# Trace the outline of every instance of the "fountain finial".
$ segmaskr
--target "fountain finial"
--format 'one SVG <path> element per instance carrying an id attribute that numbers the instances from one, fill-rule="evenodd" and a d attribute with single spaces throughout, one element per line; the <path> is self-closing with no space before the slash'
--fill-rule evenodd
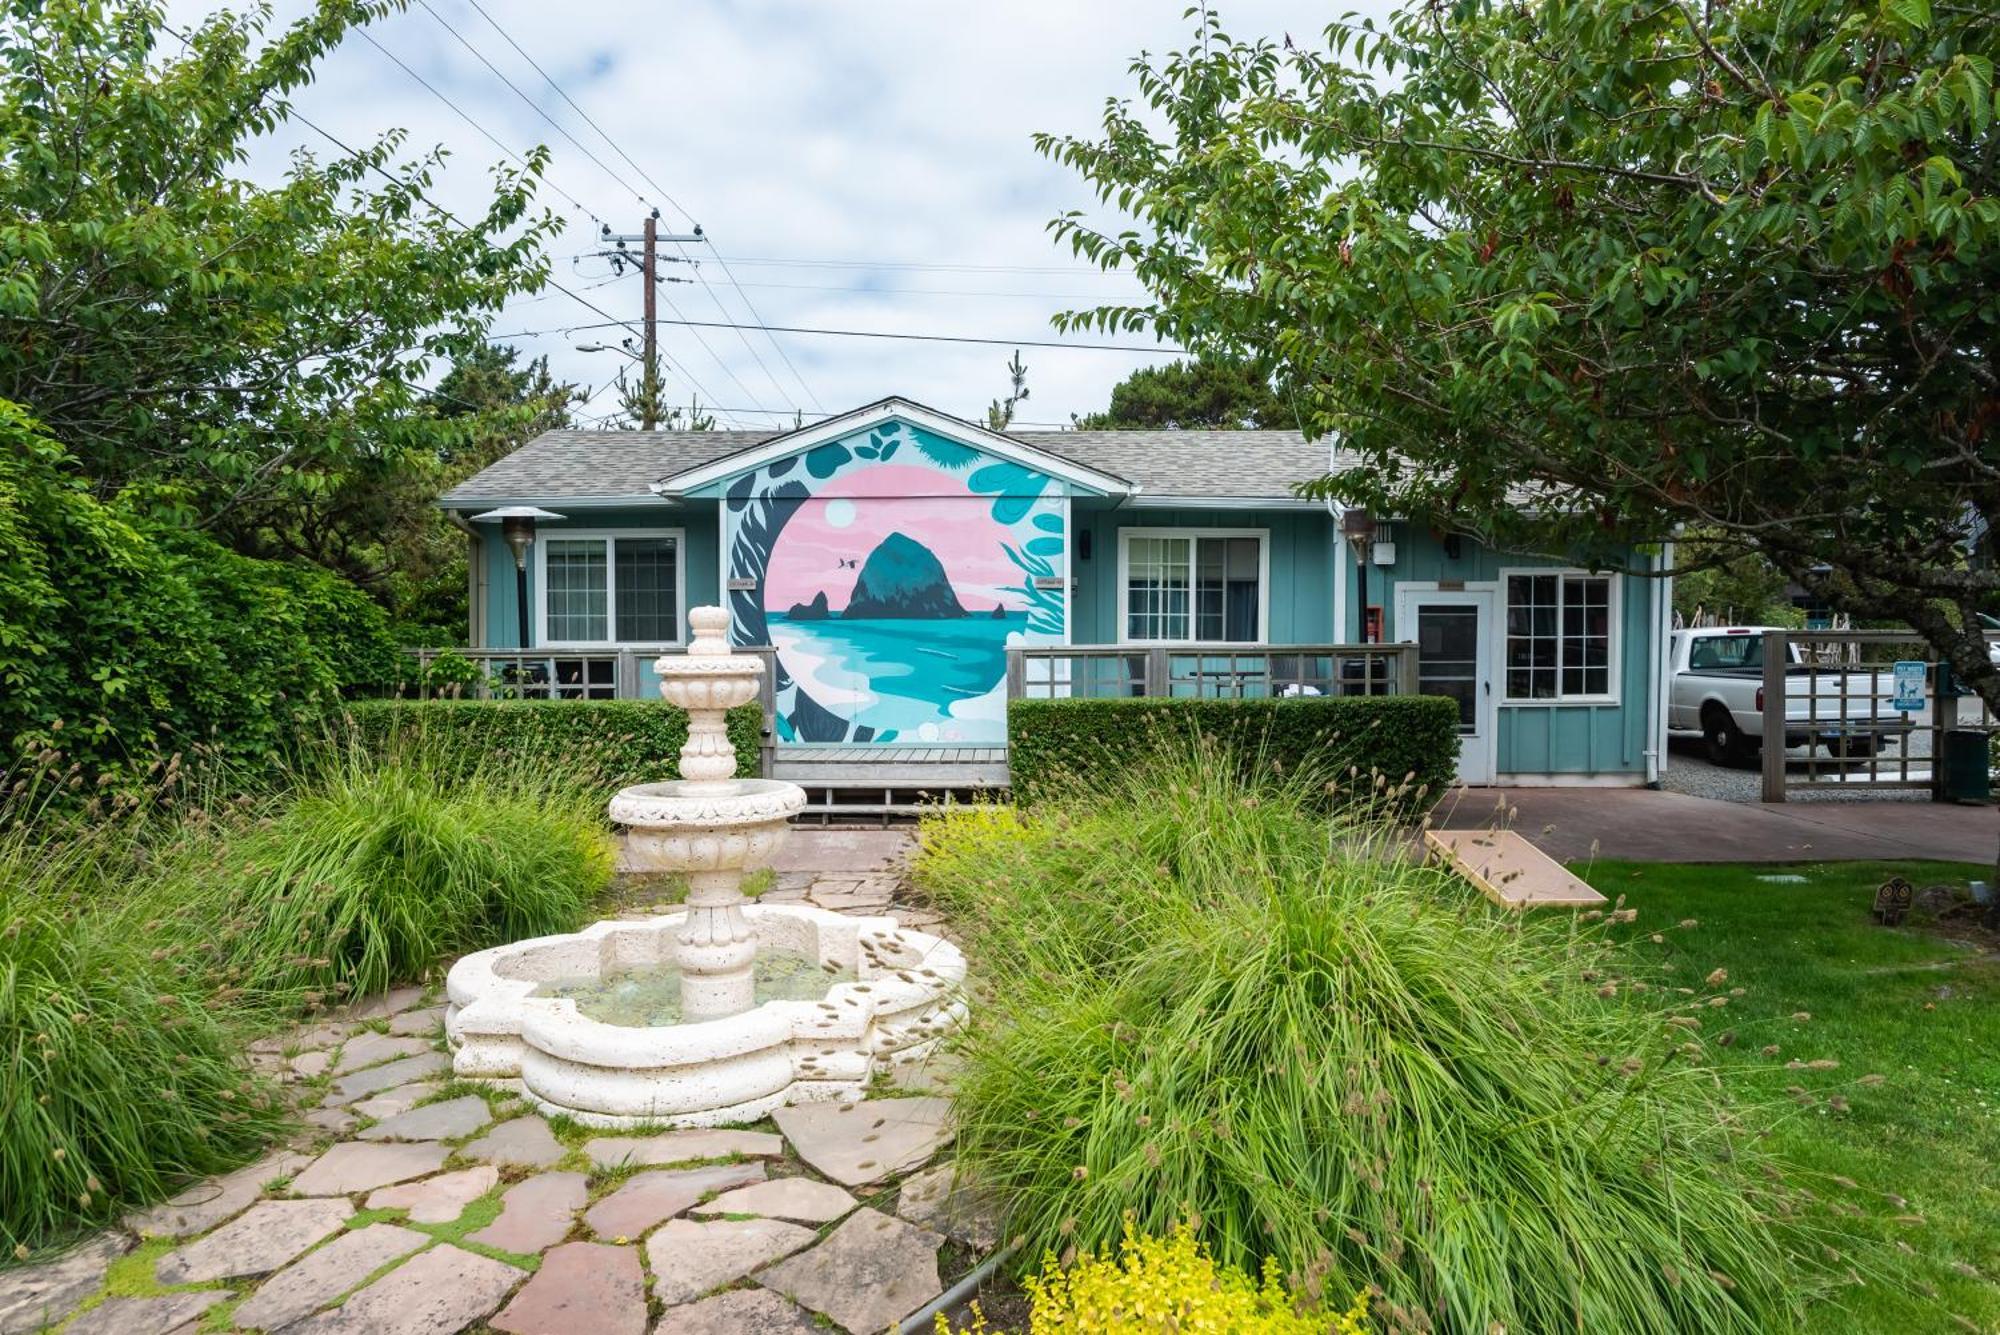
<path id="1" fill-rule="evenodd" d="M 692 794 L 723 795 L 737 791 L 735 750 L 727 734 L 726 711 L 758 697 L 765 668 L 756 656 L 733 654 L 728 641 L 729 613 L 721 607 L 704 606 L 691 609 L 687 617 L 693 635 L 684 654 L 664 655 L 654 662 L 662 696 L 689 713 L 689 734 L 680 754 L 683 791 Z"/>

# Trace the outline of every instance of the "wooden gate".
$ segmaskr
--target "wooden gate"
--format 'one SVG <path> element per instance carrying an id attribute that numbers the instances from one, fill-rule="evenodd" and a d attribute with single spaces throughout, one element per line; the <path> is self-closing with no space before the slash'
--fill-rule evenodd
<path id="1" fill-rule="evenodd" d="M 1958 693 L 1927 643 L 1913 633 L 1890 631 L 1765 631 L 1761 691 L 1763 801 L 1784 802 L 1792 793 L 1864 790 L 1922 790 L 1945 796 L 1945 733 L 1971 730 L 1990 738 L 1996 724 L 1976 696 Z"/>

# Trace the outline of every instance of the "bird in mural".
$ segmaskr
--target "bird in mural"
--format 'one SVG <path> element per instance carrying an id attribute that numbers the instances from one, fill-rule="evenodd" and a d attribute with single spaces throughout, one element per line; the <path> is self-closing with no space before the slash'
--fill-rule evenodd
<path id="1" fill-rule="evenodd" d="M 854 568 L 858 568 L 858 558 L 837 558 L 837 568 L 843 569 Z"/>

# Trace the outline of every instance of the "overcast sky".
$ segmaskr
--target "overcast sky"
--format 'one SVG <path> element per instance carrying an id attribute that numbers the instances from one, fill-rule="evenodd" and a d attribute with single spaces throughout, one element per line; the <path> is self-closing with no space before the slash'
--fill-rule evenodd
<path id="1" fill-rule="evenodd" d="M 1107 96 L 1132 94 L 1131 57 L 1185 46 L 1193 33 L 1181 0 L 686 0 L 624 6 L 508 0 L 473 0 L 424 0 L 367 32 L 511 151 L 546 142 L 553 154 L 544 201 L 569 223 L 552 250 L 554 277 L 617 317 L 638 317 L 640 285 L 594 256 L 599 220 L 632 233 L 655 204 L 673 232 L 700 221 L 712 244 L 686 250 L 706 263 L 663 266 L 667 275 L 698 281 L 662 285 L 661 317 L 1008 339 L 1052 339 L 1052 312 L 1140 296 L 1135 284 L 1074 263 L 1045 230 L 1057 212 L 1094 204 L 1081 178 L 1033 152 L 1032 132 L 1094 132 Z M 1004 392 L 1010 347 L 661 327 L 676 399 L 698 392 L 728 426 L 789 425 L 794 408 L 812 418 L 895 393 L 968 417 Z M 294 102 L 301 113 L 351 143 L 401 126 L 415 145 L 445 144 L 454 155 L 435 197 L 457 211 L 476 207 L 501 149 L 367 41 L 352 36 Z M 1053 426 L 1105 405 L 1111 385 L 1156 354 L 1024 347 L 1031 394 L 1016 420 Z M 575 343 L 616 343 L 625 330 L 575 330 L 605 318 L 552 289 L 507 311 L 494 332 L 551 331 L 508 339 L 586 387 L 604 386 L 623 359 L 575 351 Z M 1288 0 L 1228 0 L 1220 11 L 1231 34 L 1312 37 L 1340 8 Z M 293 125 L 258 150 L 250 171 L 269 176 L 310 132 Z M 216 6 L 199 0 L 171 0 L 169 19 L 182 24 Z M 572 108 L 505 39 L 511 36 L 578 106 Z M 306 10 L 305 0 L 277 0 L 280 24 Z M 614 137 L 637 171 L 593 131 L 582 112 Z M 616 406 L 607 388 L 583 412 L 596 416 Z M 1075 342 L 1151 342 L 1148 334 Z"/>

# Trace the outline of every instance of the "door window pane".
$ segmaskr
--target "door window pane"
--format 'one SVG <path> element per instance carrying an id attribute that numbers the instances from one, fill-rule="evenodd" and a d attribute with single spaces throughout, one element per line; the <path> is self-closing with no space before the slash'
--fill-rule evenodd
<path id="1" fill-rule="evenodd" d="M 545 539 L 547 635 L 551 642 L 602 642 L 608 639 L 608 594 L 605 543 L 602 539 L 552 539 Z"/>
<path id="2" fill-rule="evenodd" d="M 678 638 L 678 610 L 676 605 L 677 545 L 673 538 L 621 538 L 614 540 L 615 562 L 616 639 L 629 643 L 671 642 Z"/>
<path id="3" fill-rule="evenodd" d="M 1455 699 L 1459 709 L 1459 731 L 1464 736 L 1476 732 L 1479 609 L 1470 606 L 1440 605 L 1417 608 L 1418 674 L 1418 693 Z"/>

